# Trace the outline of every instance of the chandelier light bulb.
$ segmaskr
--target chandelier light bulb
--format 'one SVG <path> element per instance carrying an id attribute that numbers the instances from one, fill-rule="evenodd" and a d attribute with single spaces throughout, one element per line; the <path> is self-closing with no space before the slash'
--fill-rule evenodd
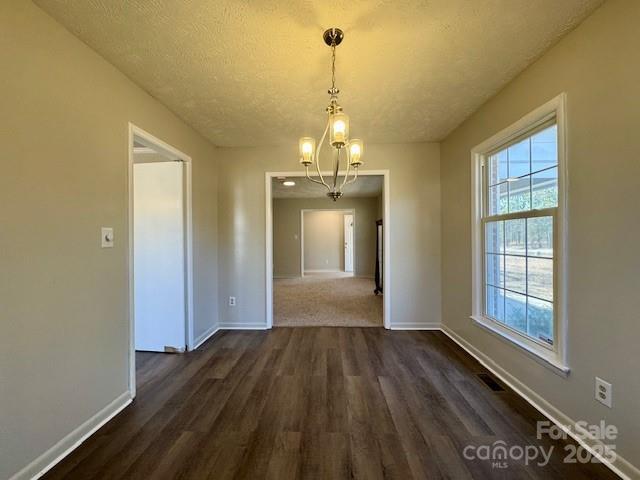
<path id="1" fill-rule="evenodd" d="M 349 120 L 348 116 L 342 113 L 338 113 L 331 116 L 331 145 L 335 147 L 340 148 L 346 144 L 348 140 Z"/>
<path id="2" fill-rule="evenodd" d="M 305 166 L 310 166 L 313 162 L 313 158 L 315 151 L 315 139 L 308 137 L 302 137 L 299 142 L 300 163 Z"/>
<path id="3" fill-rule="evenodd" d="M 355 168 L 359 167 L 363 163 L 361 159 L 363 152 L 363 144 L 362 140 L 358 139 L 354 139 L 350 141 L 349 149 L 350 155 L 350 165 Z"/>

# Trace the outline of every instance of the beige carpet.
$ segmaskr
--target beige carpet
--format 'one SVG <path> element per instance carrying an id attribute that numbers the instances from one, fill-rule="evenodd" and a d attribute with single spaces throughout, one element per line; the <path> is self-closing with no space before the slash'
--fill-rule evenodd
<path id="1" fill-rule="evenodd" d="M 331 326 L 378 327 L 383 325 L 383 295 L 374 295 L 375 284 L 373 279 L 324 275 L 320 276 L 308 276 L 292 279 L 274 279 L 274 326 Z"/>

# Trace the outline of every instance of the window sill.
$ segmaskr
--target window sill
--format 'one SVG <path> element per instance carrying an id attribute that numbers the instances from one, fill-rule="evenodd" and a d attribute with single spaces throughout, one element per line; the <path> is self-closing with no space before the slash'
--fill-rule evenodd
<path id="1" fill-rule="evenodd" d="M 510 334 L 498 328 L 493 324 L 494 322 L 481 316 L 471 316 L 472 321 L 479 327 L 483 329 L 514 346 L 538 363 L 542 365 L 561 377 L 569 377 L 570 369 L 567 365 L 560 361 L 556 354 L 550 351 L 546 352 L 541 349 L 536 349 L 520 339 L 514 334 Z"/>

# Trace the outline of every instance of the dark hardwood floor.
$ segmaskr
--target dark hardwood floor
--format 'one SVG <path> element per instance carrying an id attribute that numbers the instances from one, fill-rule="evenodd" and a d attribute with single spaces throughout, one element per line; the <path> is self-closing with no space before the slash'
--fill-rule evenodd
<path id="1" fill-rule="evenodd" d="M 618 478 L 601 464 L 563 464 L 565 444 L 545 439 L 537 440 L 535 422 L 544 418 L 511 390 L 493 391 L 475 375 L 486 370 L 440 332 L 389 331 L 379 328 L 277 328 L 270 331 L 222 331 L 196 351 L 181 355 L 138 353 L 138 395 L 134 403 L 113 419 L 44 477 L 50 479 L 183 478 L 187 479 L 266 478 L 274 479 L 307 478 L 330 479 L 428 478 L 477 479 L 606 479 Z M 555 447 L 550 463 L 543 467 L 509 459 L 507 468 L 492 467 L 491 460 L 465 460 L 462 453 L 467 446 L 491 445 L 500 439 L 508 445 Z"/>

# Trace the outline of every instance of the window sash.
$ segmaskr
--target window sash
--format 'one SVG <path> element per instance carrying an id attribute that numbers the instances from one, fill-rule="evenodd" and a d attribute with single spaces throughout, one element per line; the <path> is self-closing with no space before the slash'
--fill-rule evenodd
<path id="1" fill-rule="evenodd" d="M 558 283 L 558 230 L 558 207 L 548 209 L 514 213 L 481 218 L 481 241 L 482 263 L 482 293 L 481 297 L 482 315 L 496 324 L 500 327 L 505 328 L 521 337 L 526 341 L 530 342 L 554 352 L 558 351 L 559 328 L 558 315 L 559 302 Z M 537 217 L 552 217 L 553 233 L 553 257 L 530 257 L 526 255 L 508 255 L 529 258 L 544 258 L 552 260 L 553 264 L 553 301 L 528 294 L 528 270 L 525 266 L 526 283 L 525 296 L 551 303 L 553 307 L 553 345 L 532 336 L 525 332 L 520 331 L 497 319 L 488 314 L 487 305 L 487 286 L 493 286 L 487 283 L 487 267 L 486 226 L 491 222 L 515 219 L 539 218 Z M 522 292 L 516 292 L 505 287 L 501 287 L 505 292 L 510 291 L 522 295 Z M 528 309 L 525 313 L 528 317 Z"/>
<path id="2" fill-rule="evenodd" d="M 554 113 L 526 131 L 486 153 L 481 155 L 481 214 L 480 219 L 482 266 L 482 292 L 481 301 L 482 315 L 500 328 L 504 328 L 517 335 L 523 340 L 551 351 L 558 352 L 559 329 L 558 314 L 559 303 L 558 292 L 558 263 L 557 258 L 559 245 L 558 236 L 558 206 L 544 209 L 533 209 L 522 211 L 489 215 L 489 174 L 488 169 L 489 157 L 557 123 L 557 118 Z M 492 222 L 519 219 L 537 218 L 538 217 L 552 217 L 553 231 L 553 299 L 552 303 L 553 307 L 553 345 L 549 344 L 524 332 L 518 330 L 494 318 L 487 313 L 487 271 L 486 224 Z M 528 290 L 528 270 L 524 270 L 527 279 L 526 296 L 529 297 Z M 528 308 L 524 314 L 528 316 Z M 559 160 L 557 166 L 552 168 L 559 167 Z M 557 195 L 561 195 L 560 190 Z M 504 288 L 505 292 L 509 290 Z"/>

